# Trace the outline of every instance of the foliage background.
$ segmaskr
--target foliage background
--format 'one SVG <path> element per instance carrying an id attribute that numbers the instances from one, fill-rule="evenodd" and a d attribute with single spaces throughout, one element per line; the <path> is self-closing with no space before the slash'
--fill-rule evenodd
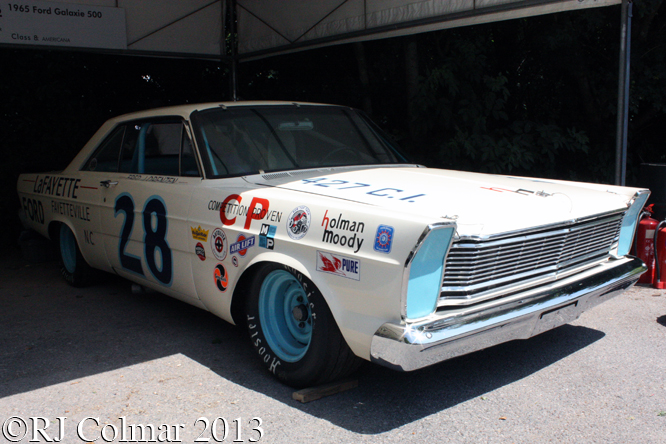
<path id="1" fill-rule="evenodd" d="M 356 44 L 335 46 L 239 64 L 239 93 L 242 99 L 266 99 L 334 103 L 365 109 L 418 162 L 433 167 L 611 183 L 614 176 L 620 25 L 620 7 L 604 7 Z M 0 246 L 15 245 L 20 229 L 16 212 L 19 206 L 15 190 L 18 173 L 63 169 L 104 121 L 119 114 L 162 105 L 229 100 L 228 73 L 226 66 L 210 61 L 133 57 L 76 52 L 0 48 L 0 153 L 0 190 Z M 664 132 L 666 125 L 666 7 L 663 0 L 635 1 L 632 36 L 628 185 L 641 186 L 640 163 L 666 163 Z"/>

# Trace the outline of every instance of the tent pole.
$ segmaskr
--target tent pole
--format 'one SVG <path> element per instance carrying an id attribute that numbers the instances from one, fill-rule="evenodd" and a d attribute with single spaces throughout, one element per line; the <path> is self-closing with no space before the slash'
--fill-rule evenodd
<path id="1" fill-rule="evenodd" d="M 237 92 L 238 88 L 237 79 L 237 67 L 238 63 L 237 46 L 237 36 L 236 21 L 237 17 L 236 12 L 237 7 L 236 0 L 228 0 L 230 15 L 230 43 L 231 49 L 230 72 L 230 83 L 231 97 L 232 101 L 238 101 L 238 96 Z"/>
<path id="2" fill-rule="evenodd" d="M 632 4 L 631 0 L 622 0 L 620 56 L 620 61 L 618 89 L 618 111 L 617 126 L 616 149 L 616 161 L 615 184 L 624 186 L 626 181 L 626 170 L 628 135 L 629 103 L 630 77 L 631 35 Z"/>

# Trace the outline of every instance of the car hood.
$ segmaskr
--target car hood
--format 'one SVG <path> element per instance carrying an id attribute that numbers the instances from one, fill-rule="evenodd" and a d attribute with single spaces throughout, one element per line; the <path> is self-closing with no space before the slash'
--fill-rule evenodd
<path id="1" fill-rule="evenodd" d="M 245 178 L 252 183 L 350 201 L 427 218 L 429 223 L 445 220 L 456 220 L 460 236 L 485 236 L 575 220 L 591 216 L 625 209 L 636 190 L 628 188 L 582 183 L 493 175 L 416 167 L 381 167 L 366 169 L 332 169 L 315 171 L 269 174 Z"/>

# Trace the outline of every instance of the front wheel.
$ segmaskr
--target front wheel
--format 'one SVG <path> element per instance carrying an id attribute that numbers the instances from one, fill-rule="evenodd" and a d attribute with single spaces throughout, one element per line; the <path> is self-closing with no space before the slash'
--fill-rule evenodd
<path id="1" fill-rule="evenodd" d="M 309 279 L 291 268 L 272 263 L 263 265 L 257 272 L 251 285 L 246 307 L 246 317 L 249 335 L 255 350 L 270 372 L 283 382 L 293 387 L 304 387 L 317 385 L 346 376 L 357 368 L 361 361 L 352 353 L 341 334 L 323 297 L 319 291 Z"/>
<path id="2" fill-rule="evenodd" d="M 93 282 L 95 274 L 95 270 L 91 268 L 82 256 L 73 232 L 66 224 L 61 224 L 58 233 L 58 239 L 57 243 L 59 251 L 61 266 L 61 272 L 66 281 L 71 285 L 75 287 L 80 287 L 88 285 Z"/>

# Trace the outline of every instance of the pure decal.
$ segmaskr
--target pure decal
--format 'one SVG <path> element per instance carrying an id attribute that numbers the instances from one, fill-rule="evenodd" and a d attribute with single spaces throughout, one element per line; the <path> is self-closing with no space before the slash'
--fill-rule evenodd
<path id="1" fill-rule="evenodd" d="M 316 254 L 317 271 L 323 272 L 350 279 L 360 281 L 360 271 L 361 267 L 360 260 L 336 254 L 319 251 Z"/>

